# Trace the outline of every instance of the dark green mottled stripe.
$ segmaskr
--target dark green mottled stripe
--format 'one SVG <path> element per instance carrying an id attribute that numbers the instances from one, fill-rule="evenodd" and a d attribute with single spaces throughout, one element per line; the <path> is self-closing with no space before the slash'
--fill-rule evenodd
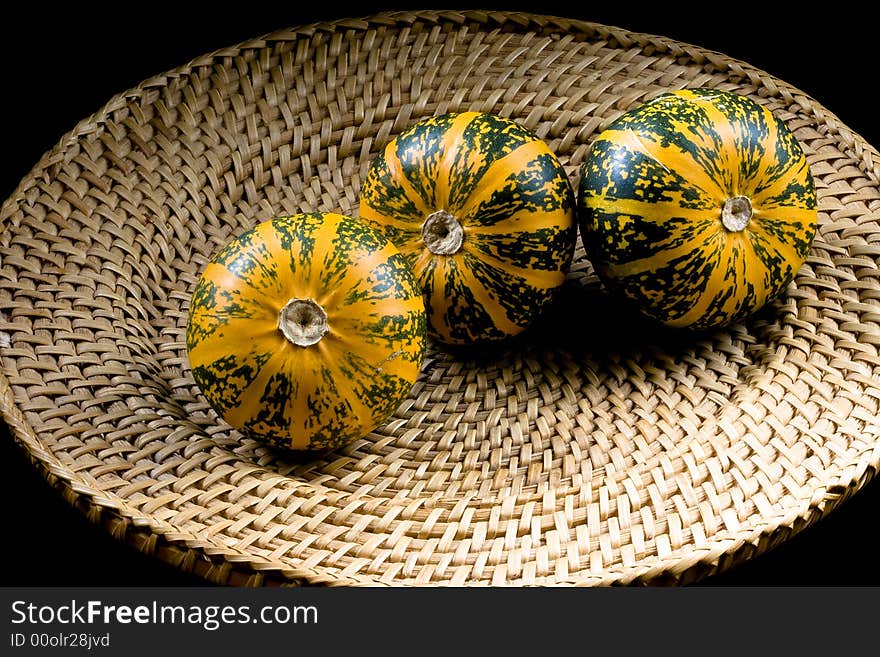
<path id="1" fill-rule="evenodd" d="M 693 239 L 710 225 L 716 223 L 719 211 L 717 204 L 707 193 L 694 186 L 682 176 L 646 154 L 601 139 L 593 145 L 590 157 L 582 168 L 581 174 L 578 217 L 583 226 L 585 244 L 594 258 L 602 262 L 621 263 L 649 257 Z M 706 210 L 706 218 L 701 221 L 688 217 L 670 216 L 658 221 L 639 216 L 606 210 L 590 200 L 594 198 L 611 201 L 620 199 L 649 203 L 680 201 L 678 205 L 685 209 Z"/>
<path id="2" fill-rule="evenodd" d="M 545 153 L 536 157 L 518 170 L 511 173 L 500 187 L 496 190 L 472 212 L 469 221 L 476 226 L 491 226 L 519 212 L 534 212 L 571 211 L 574 205 L 574 199 L 570 184 L 557 159 L 550 153 Z"/>
<path id="3" fill-rule="evenodd" d="M 753 284 L 748 280 L 743 269 L 745 265 L 745 255 L 741 245 L 725 243 L 721 248 L 728 252 L 727 262 L 728 266 L 723 272 L 722 279 L 724 283 L 712 299 L 703 315 L 693 324 L 697 327 L 726 324 L 740 317 L 744 310 L 753 308 L 756 301 L 756 295 Z M 719 250 L 719 260 L 716 264 L 716 268 L 721 267 L 720 254 Z M 733 309 L 724 308 L 733 301 Z"/>
<path id="4" fill-rule="evenodd" d="M 365 254 L 379 251 L 387 246 L 387 238 L 363 222 L 341 215 L 337 217 L 335 231 L 326 245 L 316 245 L 317 235 L 328 219 L 320 213 L 310 213 L 274 219 L 273 224 L 283 248 L 290 253 L 292 271 L 308 268 L 321 276 L 320 282 L 323 288 L 328 290 L 336 288 L 355 264 L 355 260 Z M 368 297 L 371 293 L 375 298 L 387 297 L 388 288 L 395 286 L 398 294 L 404 294 L 405 281 L 393 277 L 407 275 L 405 265 L 401 263 L 402 257 L 395 255 L 390 258 L 388 264 L 377 268 L 374 273 L 375 279 L 365 280 L 363 294 Z M 299 247 L 297 258 L 295 245 Z"/>
<path id="5" fill-rule="evenodd" d="M 289 423 L 286 417 L 287 407 L 297 397 L 297 383 L 280 370 L 271 377 L 261 395 L 255 412 L 244 425 L 244 430 L 261 436 L 272 435 L 281 435 L 289 433 L 290 429 Z"/>
<path id="6" fill-rule="evenodd" d="M 732 173 L 725 167 L 720 157 L 723 141 L 715 128 L 715 124 L 701 105 L 693 102 L 683 102 L 673 94 L 664 94 L 627 112 L 614 122 L 609 129 L 622 131 L 631 130 L 644 139 L 654 141 L 663 147 L 672 146 L 690 155 L 697 164 L 714 180 L 718 182 L 722 189 L 733 189 Z M 696 135 L 703 135 L 709 142 L 709 147 L 704 147 L 697 143 Z M 683 130 L 682 125 L 688 127 Z"/>
<path id="7" fill-rule="evenodd" d="M 360 191 L 361 199 L 366 200 L 371 208 L 380 215 L 406 221 L 411 221 L 420 224 L 424 218 L 422 214 L 404 189 L 396 180 L 389 167 L 383 153 L 372 160 L 368 174 Z"/>
<path id="8" fill-rule="evenodd" d="M 760 163 L 765 151 L 767 139 L 770 135 L 770 128 L 767 123 L 767 114 L 752 100 L 742 95 L 716 90 L 703 88 L 690 90 L 693 95 L 711 105 L 723 115 L 733 130 L 739 173 L 743 181 L 753 180 L 760 169 Z"/>
<path id="9" fill-rule="evenodd" d="M 411 297 L 412 291 L 419 288 L 407 258 L 399 253 L 395 253 L 382 263 L 373 268 L 370 274 L 360 279 L 347 293 L 344 303 L 348 305 L 362 301 L 375 301 L 392 298 L 399 299 L 407 299 Z"/>
<path id="10" fill-rule="evenodd" d="M 817 207 L 817 202 L 815 189 L 811 177 L 807 177 L 806 184 L 794 180 L 789 183 L 784 190 L 775 196 L 765 200 L 763 204 L 766 207 L 786 207 L 813 208 Z"/>
<path id="11" fill-rule="evenodd" d="M 647 299 L 641 307 L 643 312 L 662 321 L 678 318 L 684 315 L 695 306 L 704 293 L 708 281 L 720 259 L 719 247 L 708 244 L 696 245 L 692 252 L 671 260 L 665 267 L 644 271 L 624 277 L 612 278 L 605 277 L 605 282 L 610 288 L 622 291 L 626 295 L 634 299 Z"/>
<path id="12" fill-rule="evenodd" d="M 433 268 L 427 268 L 423 278 L 425 295 L 428 300 L 435 297 L 446 300 L 448 307 L 441 317 L 435 317 L 433 308 L 430 303 L 426 305 L 430 327 L 446 339 L 456 343 L 466 343 L 483 339 L 501 339 L 507 336 L 496 327 L 494 320 L 479 302 L 474 297 L 466 281 L 458 270 L 454 260 L 449 260 L 449 273 L 443 278 L 434 275 Z"/>
<path id="13" fill-rule="evenodd" d="M 213 262 L 224 267 L 232 274 L 252 288 L 259 291 L 267 291 L 266 286 L 260 287 L 260 282 L 264 280 L 270 284 L 277 280 L 278 274 L 275 263 L 267 245 L 260 238 L 256 228 L 252 228 L 222 248 L 214 258 Z"/>
<path id="14" fill-rule="evenodd" d="M 701 233 L 705 232 L 709 220 L 697 222 L 690 218 L 671 216 L 660 222 L 647 220 L 641 216 L 611 212 L 598 208 L 587 207 L 582 209 L 580 215 L 587 228 L 584 235 L 585 247 L 589 249 L 592 259 L 603 263 L 614 264 L 621 264 L 657 255 L 698 239 Z"/>
<path id="15" fill-rule="evenodd" d="M 777 139 L 775 143 L 774 165 L 765 169 L 755 181 L 754 195 L 760 194 L 784 177 L 794 175 L 799 167 L 807 167 L 806 176 L 807 184 L 803 191 L 803 195 L 796 202 L 797 204 L 806 203 L 803 207 L 816 207 L 815 192 L 812 179 L 800 144 L 788 128 L 778 117 L 774 117 L 777 128 Z M 779 200 L 781 205 L 793 204 L 792 202 Z"/>
<path id="16" fill-rule="evenodd" d="M 450 187 L 449 208 L 454 210 L 460 208 L 478 187 L 484 175 L 493 163 L 509 154 L 524 144 L 537 140 L 536 136 L 524 127 L 511 120 L 489 114 L 479 114 L 468 124 L 464 130 L 449 171 Z M 474 153 L 480 154 L 481 158 L 475 163 L 468 158 Z"/>
<path id="17" fill-rule="evenodd" d="M 356 332 L 367 344 L 383 346 L 393 353 L 396 345 L 407 345 L 407 349 L 403 349 L 394 357 L 420 364 L 424 355 L 423 349 L 412 348 L 411 345 L 423 345 L 423 340 L 426 330 L 426 320 L 425 313 L 420 310 L 415 310 L 401 314 L 364 317 L 350 320 Z"/>
<path id="18" fill-rule="evenodd" d="M 773 243 L 754 232 L 750 232 L 748 237 L 752 250 L 766 268 L 764 279 L 765 285 L 776 292 L 780 291 L 796 273 L 791 264 L 779 252 Z"/>
<path id="19" fill-rule="evenodd" d="M 211 405 L 222 415 L 231 409 L 238 406 L 243 393 L 257 377 L 262 367 L 270 358 L 272 354 L 251 352 L 242 357 L 230 354 L 209 364 L 195 367 L 192 371 L 194 379 Z"/>
<path id="20" fill-rule="evenodd" d="M 317 256 L 321 258 L 319 270 L 322 288 L 330 291 L 340 285 L 350 270 L 357 265 L 357 260 L 384 248 L 387 242 L 385 238 L 376 231 L 369 228 L 365 223 L 342 217 L 338 222 L 334 236 L 324 251 Z"/>
<path id="21" fill-rule="evenodd" d="M 373 410 L 373 417 L 389 416 L 396 408 L 400 399 L 408 393 L 412 386 L 412 382 L 407 381 L 396 375 L 385 371 L 377 372 L 376 365 L 368 362 L 356 352 L 352 351 L 347 353 L 338 365 L 340 372 L 345 376 L 352 388 L 357 399 L 367 407 Z"/>
<path id="22" fill-rule="evenodd" d="M 354 440 L 363 437 L 360 429 L 355 430 L 342 419 L 351 414 L 350 403 L 344 400 L 340 400 L 331 407 L 327 406 L 326 414 L 327 420 L 322 426 L 314 427 L 308 449 L 317 450 L 334 449 L 349 443 Z M 309 397 L 308 407 L 313 410 L 321 406 L 317 397 Z"/>
<path id="23" fill-rule="evenodd" d="M 774 219 L 763 215 L 759 220 L 761 229 L 783 244 L 786 244 L 794 248 L 799 257 L 805 258 L 811 247 L 815 225 L 806 226 L 801 222 Z M 777 211 L 784 215 L 784 209 Z M 749 237 L 754 237 L 751 233 Z"/>
<path id="24" fill-rule="evenodd" d="M 199 343 L 227 325 L 230 319 L 239 318 L 247 319 L 253 316 L 254 310 L 254 301 L 246 297 L 242 299 L 238 292 L 218 287 L 209 279 L 201 278 L 197 284 L 191 300 L 191 316 L 187 326 L 186 340 L 188 349 L 192 350 Z M 210 317 L 210 322 L 204 321 L 206 317 Z"/>
<path id="25" fill-rule="evenodd" d="M 506 234 L 487 234 L 474 233 L 468 236 L 468 243 L 479 252 L 509 263 L 517 268 L 545 271 L 566 271 L 572 259 L 576 242 L 576 229 L 573 225 L 567 228 L 555 227 L 542 228 L 526 232 L 517 232 Z"/>
<path id="26" fill-rule="evenodd" d="M 296 272 L 310 267 L 314 257 L 315 243 L 314 233 L 322 226 L 325 220 L 319 212 L 274 218 L 272 222 L 272 226 L 276 233 L 283 249 L 289 254 L 290 270 Z"/>
<path id="27" fill-rule="evenodd" d="M 257 227 L 255 227 L 247 230 L 233 240 L 222 247 L 213 257 L 212 261 L 220 265 L 227 267 L 241 256 L 241 252 L 254 246 L 256 242 Z"/>
<path id="28" fill-rule="evenodd" d="M 307 418 L 295 418 L 296 422 L 301 422 L 312 435 L 309 448 L 316 449 L 333 448 L 343 445 L 360 436 L 359 430 L 354 429 L 348 420 L 354 418 L 351 402 L 341 395 L 331 369 L 326 366 L 322 366 L 319 373 L 318 385 L 306 397 Z M 317 418 L 323 419 L 323 424 L 318 424 Z M 359 423 L 364 418 L 356 418 Z"/>
<path id="29" fill-rule="evenodd" d="M 582 167 L 580 184 L 581 194 L 584 199 L 596 196 L 601 198 L 633 200 L 648 203 L 677 201 L 683 208 L 716 210 L 719 204 L 705 191 L 698 188 L 690 181 L 676 171 L 671 170 L 655 158 L 639 151 L 635 151 L 622 144 L 600 138 L 592 146 L 590 156 Z"/>
<path id="30" fill-rule="evenodd" d="M 465 254 L 464 264 L 471 272 L 473 277 L 504 310 L 508 320 L 520 327 L 528 327 L 553 297 L 554 289 L 536 288 L 523 278 L 492 266 L 469 254 Z"/>
<path id="31" fill-rule="evenodd" d="M 457 114 L 448 114 L 422 120 L 400 134 L 396 140 L 396 153 L 407 181 L 420 196 L 427 207 L 433 207 L 436 194 L 436 182 L 439 177 L 438 171 L 444 154 L 443 141 L 445 134 L 456 118 Z"/>
<path id="32" fill-rule="evenodd" d="M 345 251 L 350 262 L 365 252 L 373 252 L 382 250 L 387 244 L 387 239 L 364 223 L 345 216 L 341 215 L 333 245 L 336 251 Z"/>
<path id="33" fill-rule="evenodd" d="M 404 244 L 415 236 L 419 234 L 423 222 L 420 219 L 418 223 L 413 223 L 412 228 L 408 229 L 403 229 L 388 223 L 376 223 L 372 224 L 374 228 L 381 232 L 387 239 L 400 248 L 404 250 Z M 414 263 L 419 253 L 413 253 L 414 248 L 410 245 L 407 249 Z"/>

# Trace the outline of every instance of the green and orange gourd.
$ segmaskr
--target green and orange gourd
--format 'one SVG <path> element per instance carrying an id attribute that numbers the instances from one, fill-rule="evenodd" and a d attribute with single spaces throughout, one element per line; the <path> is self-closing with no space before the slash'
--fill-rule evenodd
<path id="1" fill-rule="evenodd" d="M 817 229 L 817 198 L 808 163 L 799 143 L 783 122 L 765 107 L 742 95 L 711 89 L 692 89 L 666 93 L 625 113 L 595 139 L 582 167 L 578 197 L 580 230 L 588 258 L 607 288 L 629 300 L 645 315 L 668 325 L 701 329 L 726 325 L 747 317 L 779 295 L 790 284 L 806 258 Z"/>
<path id="2" fill-rule="evenodd" d="M 392 139 L 372 162 L 361 189 L 359 216 L 391 239 L 408 259 L 425 296 L 430 333 L 449 345 L 505 340 L 522 332 L 538 318 L 564 280 L 576 246 L 577 230 L 574 214 L 574 194 L 563 167 L 547 144 L 526 128 L 509 119 L 481 112 L 462 112 L 422 119 Z"/>
<path id="3" fill-rule="evenodd" d="M 271 219 L 260 223 L 223 247 L 205 268 L 192 295 L 186 341 L 193 377 L 209 403 L 229 425 L 280 448 L 300 450 L 333 449 L 363 436 L 388 418 L 409 393 L 420 371 L 425 350 L 426 320 L 421 292 L 404 257 L 391 242 L 361 222 L 339 214 L 311 213 Z"/>

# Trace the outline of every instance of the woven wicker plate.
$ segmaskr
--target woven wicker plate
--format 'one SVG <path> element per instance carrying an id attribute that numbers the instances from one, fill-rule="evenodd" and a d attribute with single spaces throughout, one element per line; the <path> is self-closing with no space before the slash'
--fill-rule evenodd
<path id="1" fill-rule="evenodd" d="M 284 31 L 207 56 L 120 95 L 80 124 L 40 161 L 2 208 L 0 243 L 0 406 L 7 423 L 39 469 L 90 517 L 135 547 L 216 582 L 239 584 L 539 585 L 691 582 L 764 551 L 820 518 L 870 480 L 880 461 L 878 430 L 880 315 L 880 155 L 807 95 L 743 63 L 666 39 L 539 15 L 475 13 L 390 14 Z M 205 263 L 222 244 L 262 219 L 307 209 L 356 213 L 358 190 L 370 159 L 395 134 L 425 115 L 469 109 L 508 115 L 538 132 L 560 156 L 573 181 L 593 136 L 623 111 L 666 90 L 708 85 L 749 95 L 770 108 L 792 128 L 810 159 L 820 198 L 820 231 L 808 260 L 784 297 L 749 321 L 725 330 L 696 336 L 652 331 L 608 300 L 580 249 L 560 303 L 524 338 L 490 351 L 449 353 L 434 345 L 413 393 L 386 425 L 346 448 L 321 456 L 285 458 L 232 431 L 212 413 L 191 378 L 183 342 L 190 292 Z"/>

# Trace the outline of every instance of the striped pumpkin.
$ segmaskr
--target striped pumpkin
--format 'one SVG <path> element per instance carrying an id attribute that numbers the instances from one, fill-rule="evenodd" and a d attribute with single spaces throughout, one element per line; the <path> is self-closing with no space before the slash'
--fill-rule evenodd
<path id="1" fill-rule="evenodd" d="M 768 109 L 741 95 L 709 89 L 692 89 L 664 94 L 624 114 L 595 139 L 581 172 L 578 199 L 581 234 L 588 257 L 607 287 L 634 301 L 646 315 L 671 326 L 705 328 L 725 325 L 750 315 L 786 289 L 805 260 L 817 228 L 817 198 L 807 160 L 795 136 Z"/>
<path id="2" fill-rule="evenodd" d="M 425 348 L 426 320 L 421 294 L 408 264 L 393 244 L 361 222 L 338 214 L 311 213 L 272 219 L 255 226 L 221 249 L 205 268 L 192 295 L 186 336 L 188 355 L 194 379 L 212 407 L 231 426 L 280 448 L 313 450 L 336 447 L 361 437 L 388 418 L 410 392 L 421 366 Z"/>
<path id="3" fill-rule="evenodd" d="M 372 162 L 360 194 L 360 217 L 378 228 L 399 247 L 410 262 L 426 297 L 429 326 L 434 336 L 449 344 L 502 340 L 520 333 L 538 317 L 564 279 L 577 241 L 573 191 L 564 170 L 546 143 L 515 121 L 484 113 L 466 112 L 423 119 L 393 139 Z"/>

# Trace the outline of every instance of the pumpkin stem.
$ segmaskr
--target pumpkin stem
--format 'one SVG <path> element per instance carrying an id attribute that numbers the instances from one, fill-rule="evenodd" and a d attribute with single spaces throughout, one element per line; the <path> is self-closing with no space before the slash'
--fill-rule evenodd
<path id="1" fill-rule="evenodd" d="M 429 215 L 425 220 L 421 231 L 424 242 L 430 252 L 437 255 L 452 255 L 459 251 L 463 243 L 464 235 L 462 226 L 454 216 L 445 210 L 440 210 Z"/>
<path id="2" fill-rule="evenodd" d="M 306 299 L 292 298 L 280 311 L 278 323 L 278 328 L 290 342 L 297 346 L 304 347 L 316 344 L 329 330 L 326 311 L 312 299 Z"/>
<path id="3" fill-rule="evenodd" d="M 739 232 L 745 229 L 753 215 L 753 209 L 749 198 L 745 196 L 735 196 L 726 200 L 722 208 L 722 222 L 726 229 L 731 232 Z"/>

